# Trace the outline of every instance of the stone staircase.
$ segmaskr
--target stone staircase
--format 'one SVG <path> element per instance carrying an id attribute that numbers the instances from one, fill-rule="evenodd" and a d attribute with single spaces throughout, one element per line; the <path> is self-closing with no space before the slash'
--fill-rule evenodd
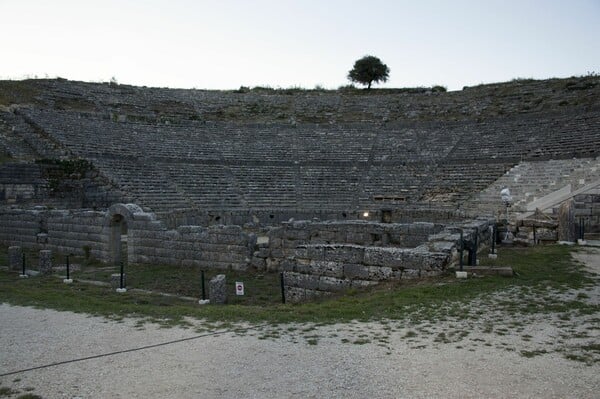
<path id="1" fill-rule="evenodd" d="M 38 154 L 16 131 L 18 126 L 15 126 L 15 117 L 12 113 L 2 112 L 0 114 L 0 145 L 2 145 L 7 153 L 13 158 L 23 161 L 31 161 L 37 158 Z"/>
<path id="2" fill-rule="evenodd" d="M 472 197 L 469 201 L 469 205 L 474 213 L 496 214 L 505 209 L 500 197 L 500 191 L 504 188 L 509 187 L 513 201 L 510 212 L 527 212 L 528 204 L 559 190 L 567 190 L 565 187 L 570 185 L 568 190 L 575 191 L 600 178 L 600 157 L 592 158 L 552 160 L 532 162 L 522 162 L 516 165 L 484 190 Z"/>

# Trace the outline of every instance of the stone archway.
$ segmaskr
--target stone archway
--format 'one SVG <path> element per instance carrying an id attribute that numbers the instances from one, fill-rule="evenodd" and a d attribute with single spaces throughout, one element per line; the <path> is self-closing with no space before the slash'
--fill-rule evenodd
<path id="1" fill-rule="evenodd" d="M 108 213 L 109 241 L 109 260 L 112 264 L 119 265 L 122 261 L 125 265 L 133 252 L 133 247 L 129 244 L 128 236 L 134 218 L 134 214 L 143 212 L 141 208 L 134 204 L 114 204 L 109 208 Z"/>

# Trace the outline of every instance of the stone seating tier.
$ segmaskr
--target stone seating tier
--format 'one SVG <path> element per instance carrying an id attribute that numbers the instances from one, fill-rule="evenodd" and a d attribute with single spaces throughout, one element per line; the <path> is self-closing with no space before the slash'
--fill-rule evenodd
<path id="1" fill-rule="evenodd" d="M 425 202 L 462 204 L 503 176 L 506 171 L 523 161 L 597 156 L 600 151 L 600 85 L 595 77 L 541 81 L 521 81 L 470 88 L 461 92 L 435 93 L 422 89 L 409 91 L 299 92 L 255 91 L 239 93 L 141 88 L 59 81 L 37 81 L 33 83 L 41 88 L 32 106 L 18 106 L 15 112 L 0 113 L 0 134 L 11 138 L 2 141 L 11 154 L 50 158 L 79 157 L 91 160 L 99 171 L 113 182 L 127 200 L 161 212 L 173 209 L 314 208 L 355 209 L 374 205 Z M 543 188 L 546 184 L 542 177 L 535 177 Z"/>
<path id="2" fill-rule="evenodd" d="M 559 145 L 576 131 L 577 151 L 596 150 L 600 119 L 594 113 L 570 116 L 561 114 L 535 118 L 506 118 L 478 123 L 392 123 L 376 126 L 365 124 L 320 125 L 316 124 L 281 124 L 193 123 L 174 125 L 122 122 L 71 112 L 31 109 L 20 111 L 26 120 L 73 155 L 92 160 L 99 170 L 117 184 L 130 200 L 156 211 L 205 207 L 218 209 L 261 208 L 297 208 L 318 209 L 325 205 L 339 209 L 350 209 L 388 203 L 443 202 L 462 203 L 491 184 L 521 159 L 547 149 L 553 154 L 563 148 L 568 156 L 574 148 Z M 582 146 L 581 141 L 592 142 L 591 146 Z"/>

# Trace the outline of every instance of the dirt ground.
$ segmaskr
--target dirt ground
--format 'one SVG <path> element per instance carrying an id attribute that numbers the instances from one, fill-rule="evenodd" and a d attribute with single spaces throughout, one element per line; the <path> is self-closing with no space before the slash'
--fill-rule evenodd
<path id="1" fill-rule="evenodd" d="M 492 298 L 465 304 L 465 312 L 476 312 L 478 318 L 454 319 L 411 325 L 402 321 L 358 322 L 325 326 L 301 325 L 251 327 L 248 331 L 213 330 L 203 331 L 196 328 L 161 328 L 154 324 L 141 325 L 135 320 L 114 321 L 73 313 L 0 305 L 0 388 L 10 389 L 14 398 L 27 392 L 46 398 L 348 398 L 598 398 L 600 390 L 600 360 L 581 351 L 590 346 L 600 344 L 599 315 L 574 315 L 568 319 L 551 314 L 523 316 L 494 312 L 495 301 L 524 300 L 519 292 L 508 292 Z M 600 248 L 586 248 L 575 255 L 590 269 L 600 273 Z M 596 286 L 585 291 L 561 293 L 566 298 L 582 298 L 591 303 L 599 303 L 600 278 Z"/>

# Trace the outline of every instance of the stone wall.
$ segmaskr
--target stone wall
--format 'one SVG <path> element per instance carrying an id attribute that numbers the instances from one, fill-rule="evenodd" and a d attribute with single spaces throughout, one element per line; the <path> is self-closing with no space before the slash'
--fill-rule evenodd
<path id="1" fill-rule="evenodd" d="M 142 264 L 161 264 L 179 266 L 197 266 L 202 269 L 223 269 L 246 270 L 249 265 L 256 239 L 254 235 L 245 233 L 239 226 L 213 226 L 209 227 L 191 226 L 181 226 L 173 230 L 168 230 L 160 221 L 145 220 L 141 217 L 137 217 L 134 221 L 128 235 L 128 247 L 130 247 L 130 262 Z"/>
<path id="2" fill-rule="evenodd" d="M 66 160 L 39 160 L 34 163 L 8 163 L 0 165 L 0 204 L 28 206 L 41 204 L 61 209 L 77 208 L 107 208 L 113 203 L 121 201 L 122 194 L 104 178 L 90 165 L 90 170 L 75 173 L 66 166 L 78 162 Z"/>
<path id="3" fill-rule="evenodd" d="M 407 224 L 370 222 L 362 220 L 352 221 L 329 221 L 323 222 L 301 221 L 284 222 L 281 227 L 271 229 L 268 233 L 268 242 L 263 241 L 259 242 L 259 248 L 254 254 L 253 265 L 259 269 L 264 268 L 272 271 L 279 270 L 281 261 L 293 255 L 298 246 L 309 244 L 350 244 L 370 246 L 378 246 L 415 247 L 427 241 L 429 235 L 434 234 L 442 230 L 443 226 L 437 224 L 422 222 Z"/>
<path id="4" fill-rule="evenodd" d="M 585 228 L 585 233 L 600 233 L 600 188 L 595 190 L 597 193 L 581 194 L 574 197 L 575 203 L 575 213 L 576 223 L 583 221 Z"/>
<path id="5" fill-rule="evenodd" d="M 353 223 L 325 223 L 293 222 L 275 230 L 269 237 L 269 243 L 256 251 L 254 261 L 268 254 L 265 260 L 267 269 L 279 267 L 283 270 L 286 299 L 292 302 L 302 301 L 354 288 L 369 286 L 384 281 L 419 278 L 441 274 L 449 267 L 457 265 L 460 261 L 459 255 L 461 232 L 465 247 L 481 250 L 490 246 L 492 220 L 479 219 L 445 227 L 428 223 L 400 224 L 388 224 L 357 222 Z"/>
<path id="6" fill-rule="evenodd" d="M 16 209 L 3 209 L 0 213 L 0 242 L 6 245 L 17 245 L 36 250 L 49 249 L 62 253 L 72 253 L 83 256 L 88 250 L 90 255 L 101 260 L 106 260 L 108 255 L 108 238 L 105 226 L 106 213 L 88 210 L 49 210 L 42 207 L 30 210 Z"/>
<path id="7" fill-rule="evenodd" d="M 99 260 L 108 262 L 115 261 L 117 252 L 121 244 L 121 233 L 127 234 L 127 260 L 132 263 L 147 264 L 161 264 L 177 266 L 196 266 L 206 269 L 225 269 L 244 270 L 248 267 L 256 241 L 256 235 L 245 233 L 240 226 L 181 226 L 176 229 L 169 229 L 151 213 L 146 213 L 134 205 L 115 205 L 107 211 L 73 210 L 51 210 L 41 207 L 29 210 L 17 209 L 4 209 L 0 211 L 0 242 L 7 246 L 16 245 L 38 250 L 49 249 L 65 254 L 90 255 Z M 120 216 L 126 225 L 124 230 L 114 222 L 116 214 Z"/>
<path id="8" fill-rule="evenodd" d="M 451 208 L 412 205 L 400 205 L 396 204 L 396 208 L 392 209 L 388 206 L 372 207 L 362 210 L 350 210 L 346 211 L 322 209 L 309 210 L 305 209 L 280 209 L 276 208 L 267 210 L 253 209 L 236 210 L 216 209 L 178 209 L 167 212 L 160 212 L 156 213 L 157 218 L 164 222 L 168 228 L 172 229 L 182 225 L 207 226 L 218 225 L 236 225 L 243 226 L 245 230 L 252 230 L 257 232 L 267 226 L 278 226 L 283 223 L 292 220 L 327 220 L 350 221 L 361 220 L 373 222 L 399 223 L 428 222 L 443 224 L 458 222 L 466 218 L 465 212 Z"/>
<path id="9" fill-rule="evenodd" d="M 317 244 L 298 246 L 294 251 L 293 259 L 286 260 L 283 264 L 286 301 L 297 302 L 306 300 L 353 288 L 359 288 L 376 284 L 382 281 L 388 281 L 429 276 L 440 274 L 447 267 L 450 257 L 449 253 L 432 253 L 421 247 L 412 249 L 383 247 L 373 247 L 354 245 L 339 245 Z"/>
<path id="10" fill-rule="evenodd" d="M 0 165 L 0 203 L 10 204 L 25 203 L 35 200 L 41 201 L 48 196 L 47 182 L 42 177 L 42 172 L 40 166 L 35 164 L 13 163 L 9 163 Z"/>

